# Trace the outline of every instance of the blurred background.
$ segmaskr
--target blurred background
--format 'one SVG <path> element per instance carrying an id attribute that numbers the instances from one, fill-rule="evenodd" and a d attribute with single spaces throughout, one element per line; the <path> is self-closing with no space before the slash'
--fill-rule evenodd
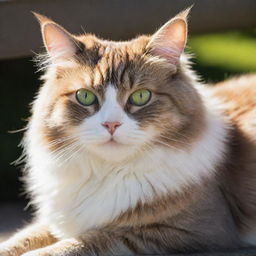
<path id="1" fill-rule="evenodd" d="M 101 37 L 114 40 L 125 40 L 144 33 L 152 33 L 170 18 L 182 10 L 194 4 L 190 17 L 189 28 L 190 32 L 187 51 L 194 53 L 194 62 L 193 67 L 205 82 L 214 83 L 240 74 L 256 72 L 256 0 L 250 0 L 157 0 L 100 0 L 75 0 L 71 1 L 63 0 L 0 0 L 0 92 L 1 97 L 0 106 L 1 115 L 0 128 L 0 229 L 11 230 L 6 215 L 13 223 L 18 225 L 17 212 L 26 219 L 27 214 L 19 210 L 15 211 L 16 204 L 22 207 L 27 203 L 25 197 L 21 196 L 22 186 L 19 180 L 22 166 L 15 166 L 10 164 L 20 156 L 22 150 L 18 146 L 22 137 L 22 132 L 16 133 L 8 133 L 24 127 L 29 117 L 29 105 L 40 85 L 39 77 L 43 74 L 37 71 L 32 60 L 34 53 L 38 53 L 43 51 L 39 26 L 30 11 L 36 11 L 51 18 L 63 26 L 72 33 L 92 32 Z"/>

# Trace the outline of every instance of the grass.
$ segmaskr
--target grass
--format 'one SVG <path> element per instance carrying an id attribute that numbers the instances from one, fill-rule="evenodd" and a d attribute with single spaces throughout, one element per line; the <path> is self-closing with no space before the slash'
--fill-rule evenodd
<path id="1" fill-rule="evenodd" d="M 188 47 L 189 51 L 195 54 L 195 59 L 196 65 L 195 67 L 203 77 L 207 80 L 217 81 L 236 74 L 256 72 L 256 30 L 242 31 L 233 31 L 222 33 L 218 33 L 199 35 L 192 36 L 189 40 Z"/>

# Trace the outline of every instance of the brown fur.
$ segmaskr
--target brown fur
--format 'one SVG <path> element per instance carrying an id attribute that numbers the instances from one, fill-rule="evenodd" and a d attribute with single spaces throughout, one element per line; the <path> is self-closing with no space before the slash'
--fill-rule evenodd
<path id="1" fill-rule="evenodd" d="M 191 81 L 184 75 L 182 70 L 179 72 L 170 64 L 163 61 L 154 62 L 151 55 L 147 53 L 146 47 L 150 37 L 142 36 L 129 42 L 109 42 L 97 39 L 91 35 L 87 35 L 76 38 L 82 43 L 91 45 L 90 54 L 99 56 L 96 63 L 92 64 L 83 61 L 89 55 L 85 50 L 76 57 L 78 62 L 74 63 L 72 68 L 68 69 L 57 70 L 57 75 L 52 82 L 55 86 L 52 90 L 49 96 L 49 111 L 46 115 L 43 136 L 47 145 L 54 139 L 61 139 L 67 135 L 64 130 L 59 128 L 64 124 L 62 123 L 52 126 L 51 115 L 53 112 L 59 110 L 66 115 L 65 123 L 69 130 L 72 126 L 76 126 L 86 117 L 88 117 L 97 111 L 104 100 L 104 93 L 106 84 L 111 83 L 118 87 L 118 97 L 120 104 L 124 107 L 131 117 L 139 121 L 141 127 L 146 127 L 150 124 L 155 126 L 159 129 L 163 130 L 162 136 L 157 139 L 173 146 L 180 147 L 189 146 L 191 142 L 197 139 L 204 127 L 204 111 L 201 105 L 201 100 L 190 85 Z M 79 105 L 73 103 L 74 99 L 73 95 L 74 90 L 71 86 L 74 81 L 93 91 L 98 97 L 100 103 L 85 109 Z M 154 92 L 155 98 L 152 104 L 138 110 L 126 103 L 130 94 L 134 91 L 145 86 Z M 56 143 L 52 150 L 58 149 Z M 172 112 L 168 111 L 172 108 Z M 59 146 L 63 146 L 60 142 Z M 93 46 L 95 43 L 97 47 Z"/>
<path id="2" fill-rule="evenodd" d="M 256 195 L 256 191 L 255 187 L 256 181 L 256 75 L 249 75 L 233 79 L 217 84 L 213 89 L 216 96 L 225 104 L 224 107 L 226 116 L 230 119 L 233 125 L 232 133 L 232 139 L 230 143 L 230 156 L 225 175 L 225 183 L 223 188 L 226 192 L 232 211 L 233 215 L 240 230 L 244 233 L 246 233 L 254 227 L 256 223 L 256 205 L 255 201 Z"/>
<path id="3" fill-rule="evenodd" d="M 47 227 L 40 227 L 36 225 L 28 230 L 16 235 L 0 246 L 0 254 L 4 256 L 17 255 L 30 251 L 26 256 L 39 255 L 43 256 L 106 255 L 128 255 L 221 250 L 241 247 L 247 245 L 241 239 L 240 235 L 249 231 L 250 226 L 255 225 L 256 207 L 255 201 L 256 197 L 256 134 L 255 130 L 256 90 L 256 76 L 251 76 L 224 82 L 211 89 L 213 93 L 224 105 L 224 114 L 230 121 L 231 128 L 228 143 L 229 149 L 225 161 L 219 163 L 216 176 L 205 177 L 200 184 L 187 186 L 180 192 L 160 196 L 156 194 L 153 199 L 145 203 L 139 202 L 136 206 L 123 213 L 114 220 L 101 227 L 90 230 L 79 237 L 57 241 L 50 233 Z M 149 37 L 143 36 L 128 42 L 114 42 L 101 40 L 90 34 L 73 38 L 76 45 L 76 54 L 71 67 L 57 68 L 47 81 L 51 85 L 51 91 L 43 107 L 40 122 L 42 128 L 39 132 L 43 141 L 53 152 L 67 145 L 70 141 L 63 142 L 61 139 L 75 131 L 75 127 L 85 118 L 97 112 L 104 101 L 104 93 L 109 82 L 118 87 L 118 101 L 128 115 L 137 120 L 144 130 L 151 124 L 160 133 L 157 142 L 168 146 L 190 150 L 193 143 L 199 139 L 206 126 L 206 113 L 201 98 L 193 87 L 194 80 L 187 75 L 187 68 L 184 63 L 173 64 L 161 58 L 156 58 L 148 47 Z M 81 84 L 95 93 L 98 98 L 98 104 L 85 109 L 75 103 L 73 84 Z M 155 94 L 152 102 L 140 109 L 129 105 L 126 100 L 135 89 L 147 87 Z"/>
<path id="4" fill-rule="evenodd" d="M 32 250 L 45 247 L 54 243 L 57 241 L 50 233 L 47 227 L 34 223 L 36 224 L 32 224 L 16 234 L 9 240 L 1 244 L 1 248 L 0 253 L 1 256 L 16 256 L 21 255 L 26 252 Z"/>

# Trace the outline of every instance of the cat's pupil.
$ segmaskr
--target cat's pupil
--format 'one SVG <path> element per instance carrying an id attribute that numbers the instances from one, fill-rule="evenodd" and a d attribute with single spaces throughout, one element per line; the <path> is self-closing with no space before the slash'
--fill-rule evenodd
<path id="1" fill-rule="evenodd" d="M 87 92 L 86 92 L 84 96 L 85 98 L 86 99 L 88 95 Z"/>

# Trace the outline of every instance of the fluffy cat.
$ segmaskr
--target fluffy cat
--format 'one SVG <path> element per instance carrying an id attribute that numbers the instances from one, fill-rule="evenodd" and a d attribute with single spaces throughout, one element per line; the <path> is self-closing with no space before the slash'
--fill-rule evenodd
<path id="1" fill-rule="evenodd" d="M 59 25 L 43 16 L 36 14 L 41 26 L 47 56 L 43 64 L 45 68 L 44 82 L 33 104 L 32 115 L 24 141 L 27 166 L 25 174 L 26 184 L 36 210 L 34 223 L 22 230 L 0 245 L 0 256 L 21 255 L 27 256 L 120 255 L 155 254 L 233 249 L 255 243 L 256 215 L 256 76 L 250 76 L 228 81 L 214 87 L 207 87 L 199 83 L 189 66 L 187 58 L 183 53 L 187 36 L 187 9 L 173 18 L 151 36 L 140 36 L 130 41 L 120 42 L 107 41 L 90 34 L 78 36 L 72 35 Z"/>

